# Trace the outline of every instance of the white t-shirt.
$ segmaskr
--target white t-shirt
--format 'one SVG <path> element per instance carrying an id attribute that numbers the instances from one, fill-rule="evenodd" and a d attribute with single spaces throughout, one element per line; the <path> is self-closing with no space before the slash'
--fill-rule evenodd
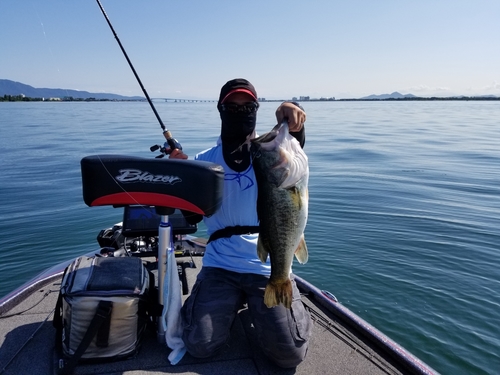
<path id="1" fill-rule="evenodd" d="M 203 217 L 209 235 L 220 229 L 233 226 L 258 226 L 259 222 L 256 207 L 258 190 L 254 170 L 251 164 L 246 171 L 239 173 L 234 171 L 228 167 L 224 160 L 222 152 L 222 146 L 219 141 L 217 145 L 196 155 L 195 160 L 209 161 L 221 165 L 224 169 L 224 185 L 222 205 L 211 217 Z M 204 266 L 221 268 L 240 273 L 249 273 L 270 275 L 270 262 L 269 257 L 266 263 L 262 263 L 258 257 L 256 248 L 257 244 L 258 234 L 249 235 L 234 235 L 228 238 L 221 238 L 211 242 L 207 246 L 203 260 Z"/>

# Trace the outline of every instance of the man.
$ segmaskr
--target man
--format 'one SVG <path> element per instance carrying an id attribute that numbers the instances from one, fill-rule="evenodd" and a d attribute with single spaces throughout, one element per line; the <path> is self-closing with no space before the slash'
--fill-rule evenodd
<path id="1" fill-rule="evenodd" d="M 270 262 L 263 264 L 258 257 L 256 248 L 259 222 L 256 210 L 257 186 L 248 146 L 241 147 L 249 137 L 255 137 L 256 114 L 259 106 L 254 86 L 245 79 L 233 79 L 222 86 L 217 106 L 221 119 L 221 133 L 217 145 L 196 155 L 194 159 L 213 162 L 222 165 L 225 172 L 223 201 L 219 210 L 212 216 L 203 218 L 210 236 L 203 261 L 203 265 L 191 294 L 181 310 L 184 325 L 183 339 L 189 353 L 195 357 L 209 357 L 224 346 L 229 338 L 231 326 L 238 311 L 246 302 L 262 350 L 276 364 L 285 368 L 295 367 L 305 358 L 312 325 L 310 317 L 301 301 L 299 292 L 293 279 L 293 301 L 290 310 L 281 305 L 268 309 L 264 303 L 264 290 L 270 276 Z M 288 118 L 290 132 L 303 147 L 305 140 L 304 124 L 306 117 L 305 113 L 296 103 L 284 102 L 276 111 L 277 121 L 281 122 L 283 118 Z M 175 149 L 169 157 L 187 159 L 186 155 Z M 201 215 L 187 215 L 188 221 L 195 222 L 201 221 Z"/>

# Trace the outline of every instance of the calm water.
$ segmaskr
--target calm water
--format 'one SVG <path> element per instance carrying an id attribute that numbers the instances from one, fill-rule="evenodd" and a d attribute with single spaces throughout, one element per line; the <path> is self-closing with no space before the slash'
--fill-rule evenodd
<path id="1" fill-rule="evenodd" d="M 308 114 L 306 151 L 310 159 L 310 217 L 305 233 L 311 257 L 308 264 L 294 266 L 295 272 L 317 285 L 334 293 L 342 303 L 443 374 L 500 374 L 500 273 L 498 269 L 500 261 L 500 106 L 497 102 L 330 102 L 304 104 Z M 47 267 L 97 248 L 96 236 L 101 229 L 121 220 L 121 211 L 109 207 L 89 208 L 82 202 L 79 163 L 81 158 L 89 154 L 116 153 L 150 157 L 150 145 L 162 142 L 160 129 L 147 103 L 0 103 L 0 244 L 0 295 L 5 295 Z M 215 143 L 220 126 L 214 103 L 155 103 L 164 121 L 191 156 Z M 261 133 L 271 130 L 276 103 L 262 103 L 257 129 Z"/>

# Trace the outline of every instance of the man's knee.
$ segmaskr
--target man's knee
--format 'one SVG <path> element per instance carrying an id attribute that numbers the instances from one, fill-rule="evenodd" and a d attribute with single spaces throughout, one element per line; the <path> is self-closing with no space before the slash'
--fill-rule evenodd
<path id="1" fill-rule="evenodd" d="M 279 309 L 273 317 L 272 325 L 268 320 L 267 325 L 258 325 L 260 345 L 264 352 L 274 363 L 283 368 L 293 368 L 300 364 L 306 357 L 309 341 L 312 331 L 312 321 L 309 314 L 305 309 L 300 299 L 296 299 L 292 304 L 291 310 L 281 308 L 282 314 L 278 317 Z"/>

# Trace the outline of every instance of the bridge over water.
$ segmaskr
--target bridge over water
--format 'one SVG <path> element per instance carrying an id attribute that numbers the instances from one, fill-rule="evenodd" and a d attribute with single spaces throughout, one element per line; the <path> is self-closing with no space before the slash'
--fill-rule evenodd
<path id="1" fill-rule="evenodd" d="M 212 102 L 217 102 L 217 100 L 199 99 L 188 99 L 170 98 L 151 98 L 152 101 L 158 101 L 171 102 L 178 103 L 182 102 L 191 103 Z"/>

